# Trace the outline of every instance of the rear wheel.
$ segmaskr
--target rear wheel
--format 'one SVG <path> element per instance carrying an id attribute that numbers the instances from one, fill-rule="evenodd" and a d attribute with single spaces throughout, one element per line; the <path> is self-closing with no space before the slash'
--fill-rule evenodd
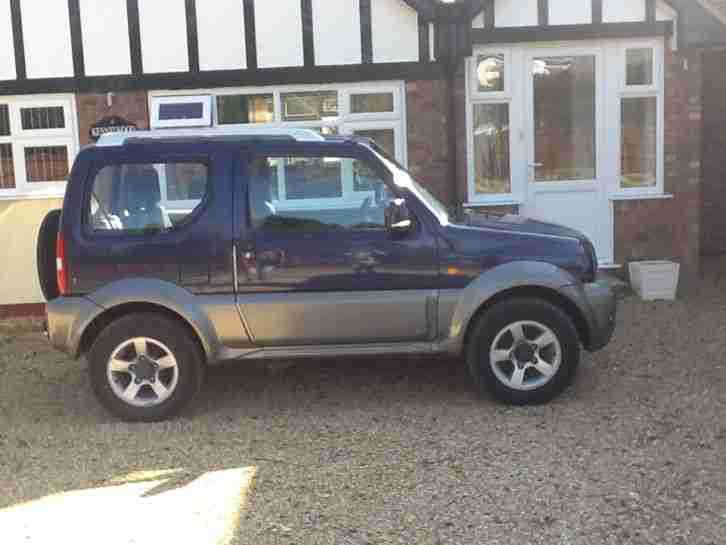
<path id="1" fill-rule="evenodd" d="M 42 222 L 38 233 L 36 251 L 36 258 L 38 278 L 41 289 L 46 301 L 51 301 L 59 296 L 59 291 L 57 283 L 56 262 L 56 245 L 60 224 L 61 210 L 53 210 L 46 215 Z"/>
<path id="2" fill-rule="evenodd" d="M 100 402 L 111 412 L 123 420 L 149 422 L 164 420 L 175 416 L 189 404 L 201 387 L 204 374 L 203 354 L 187 329 L 176 320 L 155 314 L 132 314 L 114 321 L 101 332 L 89 352 L 89 370 L 92 386 Z"/>
<path id="3" fill-rule="evenodd" d="M 498 399 L 511 404 L 520 405 L 544 403 L 560 395 L 573 379 L 580 361 L 580 342 L 575 326 L 567 315 L 558 307 L 540 299 L 514 299 L 496 305 L 486 311 L 474 327 L 467 349 L 467 363 L 471 376 L 480 390 L 491 393 Z"/>

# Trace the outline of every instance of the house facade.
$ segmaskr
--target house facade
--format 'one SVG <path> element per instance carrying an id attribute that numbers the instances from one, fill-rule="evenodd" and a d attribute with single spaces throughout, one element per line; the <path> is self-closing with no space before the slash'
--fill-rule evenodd
<path id="1" fill-rule="evenodd" d="M 592 238 L 603 266 L 617 269 L 633 259 L 670 258 L 681 262 L 686 275 L 698 273 L 703 253 L 726 253 L 726 190 L 721 204 L 705 201 L 706 193 L 720 191 L 719 165 L 706 166 L 705 151 L 715 147 L 721 131 L 705 118 L 706 101 L 716 119 L 726 107 L 726 78 L 719 76 L 719 48 L 726 46 L 726 20 L 715 6 L 695 0 L 475 0 L 444 3 L 430 0 L 51 0 L 0 0 L 0 233 L 3 239 L 0 273 L 0 306 L 5 314 L 37 311 L 42 298 L 35 276 L 35 239 L 40 222 L 48 210 L 60 207 L 68 171 L 78 150 L 104 133 L 149 128 L 220 126 L 305 127 L 331 134 L 356 134 L 375 138 L 443 202 L 485 212 L 518 213 L 579 228 Z M 355 188 L 346 183 L 320 201 L 332 205 L 356 201 Z M 167 207 L 183 207 L 185 198 L 166 196 Z M 282 180 L 275 196 L 281 206 L 288 197 Z"/>

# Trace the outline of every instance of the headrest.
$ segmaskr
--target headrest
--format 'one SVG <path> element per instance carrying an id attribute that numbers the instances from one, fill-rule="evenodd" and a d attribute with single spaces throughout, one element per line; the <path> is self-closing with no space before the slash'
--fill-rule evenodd
<path id="1" fill-rule="evenodd" d="M 159 203 L 161 199 L 161 194 L 159 184 L 159 177 L 157 171 L 152 168 L 146 168 L 134 173 L 128 173 L 124 184 L 128 208 L 149 208 Z"/>

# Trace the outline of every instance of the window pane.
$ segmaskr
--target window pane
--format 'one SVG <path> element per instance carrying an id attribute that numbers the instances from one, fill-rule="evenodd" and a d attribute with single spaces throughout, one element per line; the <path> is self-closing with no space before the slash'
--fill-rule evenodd
<path id="1" fill-rule="evenodd" d="M 623 188 L 642 187 L 655 187 L 657 179 L 657 97 L 640 97 L 638 98 L 625 98 L 622 102 L 621 170 L 622 174 L 621 183 Z"/>
<path id="2" fill-rule="evenodd" d="M 284 93 L 281 95 L 283 111 L 283 120 L 288 121 L 309 121 L 338 116 L 338 96 L 336 91 L 322 91 L 320 92 Z"/>
<path id="3" fill-rule="evenodd" d="M 8 105 L 4 104 L 0 104 L 0 136 L 10 136 L 10 132 L 9 111 Z"/>
<path id="4" fill-rule="evenodd" d="M 43 147 L 25 147 L 25 159 L 27 182 L 48 182 L 65 181 L 68 176 L 69 171 L 68 156 L 68 151 L 66 146 L 47 146 Z"/>
<path id="5" fill-rule="evenodd" d="M 60 107 L 23 108 L 20 109 L 21 117 L 22 130 L 53 129 L 65 128 L 64 109 Z"/>
<path id="6" fill-rule="evenodd" d="M 207 191 L 208 173 L 206 165 L 199 163 L 179 163 L 162 164 L 128 164 L 107 166 L 100 170 L 94 180 L 90 202 L 86 212 L 86 223 L 96 232 L 152 235 L 161 232 L 169 231 L 192 215 L 201 204 Z"/>
<path id="7" fill-rule="evenodd" d="M 285 187 L 288 200 L 301 199 L 314 199 L 342 197 L 342 160 L 338 158 L 318 157 L 292 157 L 284 159 Z"/>
<path id="8" fill-rule="evenodd" d="M 485 56 L 479 56 L 477 60 L 477 68 L 478 90 L 481 92 L 499 92 L 504 91 L 505 76 L 504 55 L 487 55 Z"/>
<path id="9" fill-rule="evenodd" d="M 371 113 L 394 112 L 394 100 L 393 93 L 370 93 L 368 94 L 355 94 L 351 95 L 351 113 Z"/>
<path id="10" fill-rule="evenodd" d="M 15 186 L 14 164 L 13 159 L 12 144 L 0 144 L 0 188 L 14 188 Z"/>
<path id="11" fill-rule="evenodd" d="M 355 159 L 332 157 L 266 157 L 253 160 L 249 166 L 249 203 L 251 224 L 258 230 L 294 232 L 298 233 L 349 230 L 381 230 L 385 228 L 385 208 L 388 198 L 385 184 L 369 165 Z M 370 194 L 344 194 L 343 176 L 349 176 L 354 175 L 364 176 Z M 286 199 L 279 198 L 280 193 L 286 194 Z"/>
<path id="12" fill-rule="evenodd" d="M 511 193 L 510 163 L 510 145 L 509 104 L 475 104 L 473 110 L 473 117 L 475 168 L 475 190 L 477 194 L 504 194 Z"/>
<path id="13" fill-rule="evenodd" d="M 595 56 L 581 56 L 577 57 L 553 57 L 534 59 L 535 125 L 535 163 L 542 165 L 535 168 L 535 178 L 537 182 L 591 180 L 596 178 L 595 153 L 596 147 Z"/>
<path id="14" fill-rule="evenodd" d="M 163 103 L 159 104 L 159 120 L 162 121 L 175 120 L 192 119 L 202 119 L 203 117 L 204 104 L 200 102 L 190 102 L 188 103 Z"/>
<path id="15" fill-rule="evenodd" d="M 627 49 L 626 54 L 627 72 L 626 85 L 653 85 L 653 67 L 654 63 L 653 56 L 653 50 L 650 48 L 640 48 L 636 49 Z"/>
<path id="16" fill-rule="evenodd" d="M 369 129 L 367 130 L 360 130 L 354 131 L 354 135 L 372 139 L 372 140 L 392 157 L 396 157 L 395 137 L 395 133 L 393 129 Z"/>
<path id="17" fill-rule="evenodd" d="M 274 103 L 272 94 L 264 95 L 241 95 L 217 96 L 218 120 L 218 124 L 270 123 L 274 121 Z"/>
<path id="18" fill-rule="evenodd" d="M 165 174 L 167 190 L 167 204 L 173 204 L 173 201 L 201 201 L 204 197 L 206 193 L 208 176 L 207 171 L 207 166 L 203 164 L 190 162 L 188 163 L 170 163 L 165 165 Z"/>

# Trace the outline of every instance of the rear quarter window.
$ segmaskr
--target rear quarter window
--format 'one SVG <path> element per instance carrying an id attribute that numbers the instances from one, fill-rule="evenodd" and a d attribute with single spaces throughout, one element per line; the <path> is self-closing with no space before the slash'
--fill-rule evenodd
<path id="1" fill-rule="evenodd" d="M 194 216 L 208 197 L 210 187 L 208 166 L 200 162 L 167 162 L 163 163 L 126 163 L 103 166 L 95 175 L 90 186 L 90 195 L 87 201 L 84 218 L 87 231 L 97 234 L 153 234 L 169 232 L 181 226 Z"/>

